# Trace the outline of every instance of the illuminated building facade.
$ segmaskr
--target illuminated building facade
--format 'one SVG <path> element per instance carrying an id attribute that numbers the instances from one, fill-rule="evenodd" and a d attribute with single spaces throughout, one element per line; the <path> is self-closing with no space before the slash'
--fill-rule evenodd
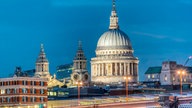
<path id="1" fill-rule="evenodd" d="M 109 30 L 104 33 L 101 36 L 98 41 L 96 51 L 96 57 L 91 58 L 91 80 L 93 83 L 112 84 L 117 84 L 123 82 L 125 82 L 124 77 L 125 76 L 130 76 L 131 78 L 130 82 L 138 82 L 138 65 L 139 61 L 137 57 L 134 57 L 133 53 L 134 51 L 132 47 L 131 42 L 128 36 L 122 31 L 120 29 L 118 22 L 118 18 L 115 5 L 115 1 L 113 0 L 113 4 L 111 13 L 110 20 Z"/>
<path id="2" fill-rule="evenodd" d="M 192 81 L 192 67 L 184 66 L 176 63 L 176 61 L 164 61 L 162 64 L 162 66 L 153 67 L 149 67 L 147 71 L 145 73 L 145 81 L 158 81 L 162 84 L 160 85 L 179 85 L 180 83 L 180 74 L 179 76 L 178 71 L 184 71 L 184 74 L 182 76 L 182 80 L 183 84 L 190 84 Z"/>
<path id="3" fill-rule="evenodd" d="M 25 106 L 25 107 L 29 106 L 42 105 L 45 107 L 47 103 L 47 79 L 31 77 L 15 77 L 17 76 L 10 78 L 1 78 L 0 81 L 0 105 L 1 107 L 5 106 L 8 107 Z"/>
<path id="4" fill-rule="evenodd" d="M 36 70 L 35 75 L 36 77 L 45 78 L 48 80 L 48 88 L 49 88 L 53 87 L 58 86 L 60 87 L 64 85 L 65 84 L 56 79 L 56 75 L 52 76 L 50 75 L 49 70 L 49 63 L 47 58 L 46 57 L 46 56 L 43 45 L 42 43 L 41 45 L 40 53 L 36 61 Z"/>
<path id="5" fill-rule="evenodd" d="M 84 84 L 82 85 L 87 85 L 89 83 L 90 79 L 87 68 L 86 69 L 87 63 L 86 64 L 87 60 L 84 54 L 84 52 L 82 48 L 82 43 L 79 41 L 78 49 L 76 53 L 75 57 L 73 61 L 73 71 L 71 75 L 72 85 L 76 85 L 76 82 L 81 82 Z"/>

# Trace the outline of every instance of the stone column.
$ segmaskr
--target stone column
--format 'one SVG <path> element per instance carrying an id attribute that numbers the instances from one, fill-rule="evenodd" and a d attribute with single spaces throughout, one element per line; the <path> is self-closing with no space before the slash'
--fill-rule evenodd
<path id="1" fill-rule="evenodd" d="M 98 68 L 96 69 L 98 69 L 97 74 L 99 77 L 100 75 L 100 64 L 97 65 Z"/>
<path id="2" fill-rule="evenodd" d="M 126 70 L 126 63 L 124 63 L 124 75 L 127 75 Z"/>
<path id="3" fill-rule="evenodd" d="M 111 65 L 110 73 L 111 72 L 110 76 L 114 75 L 113 74 L 113 63 L 109 64 Z"/>
<path id="4" fill-rule="evenodd" d="M 117 63 L 115 63 L 115 76 L 117 76 Z"/>
<path id="5" fill-rule="evenodd" d="M 94 69 L 94 65 L 92 63 L 91 65 L 91 76 L 96 76 Z"/>
<path id="6" fill-rule="evenodd" d="M 134 65 L 134 75 L 137 76 L 137 67 L 135 62 Z"/>
<path id="7" fill-rule="evenodd" d="M 107 76 L 109 74 L 110 70 L 107 68 L 111 65 L 107 63 L 103 65 L 105 65 L 104 71 L 104 75 Z"/>
<path id="8" fill-rule="evenodd" d="M 96 64 L 92 64 L 92 68 L 93 68 L 91 71 L 91 75 L 93 71 L 94 73 L 95 74 L 91 76 L 97 76 L 97 65 Z"/>
<path id="9" fill-rule="evenodd" d="M 138 64 L 136 62 L 136 66 L 137 78 L 137 83 L 139 81 L 139 77 L 138 70 Z"/>
<path id="10" fill-rule="evenodd" d="M 120 77 L 122 74 L 122 70 L 121 63 L 119 63 L 119 69 Z"/>
<path id="11" fill-rule="evenodd" d="M 102 76 L 104 76 L 104 63 L 102 63 Z"/>
<path id="12" fill-rule="evenodd" d="M 127 65 L 127 75 L 130 75 L 130 63 L 125 64 Z"/>
<path id="13" fill-rule="evenodd" d="M 132 75 L 134 75 L 134 73 L 133 66 L 134 66 L 132 62 L 131 64 L 132 66 L 131 67 Z"/>

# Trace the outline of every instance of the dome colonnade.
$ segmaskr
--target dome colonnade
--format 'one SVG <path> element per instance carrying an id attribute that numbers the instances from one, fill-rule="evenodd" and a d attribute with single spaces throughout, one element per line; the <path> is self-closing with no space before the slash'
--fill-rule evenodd
<path id="1" fill-rule="evenodd" d="M 137 82 L 138 80 L 138 65 L 139 61 L 137 57 L 134 57 L 133 53 L 134 51 L 132 48 L 131 42 L 129 38 L 124 32 L 120 30 L 118 22 L 118 17 L 116 12 L 115 1 L 113 0 L 112 9 L 111 13 L 110 20 L 109 30 L 102 34 L 98 41 L 96 51 L 96 57 L 91 58 L 91 78 L 92 82 L 97 83 L 113 84 L 117 84 L 120 82 L 125 82 L 124 77 L 125 76 L 130 76 L 131 78 L 130 82 Z"/>

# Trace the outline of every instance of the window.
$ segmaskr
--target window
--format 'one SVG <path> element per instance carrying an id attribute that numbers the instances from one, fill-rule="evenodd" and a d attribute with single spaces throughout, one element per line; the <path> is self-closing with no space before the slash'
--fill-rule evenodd
<path id="1" fill-rule="evenodd" d="M 0 94 L 5 94 L 5 90 L 3 89 L 0 90 L 1 91 Z"/>
<path id="2" fill-rule="evenodd" d="M 156 75 L 152 74 L 152 78 L 155 78 L 155 76 Z"/>
<path id="3" fill-rule="evenodd" d="M 42 103 L 44 98 L 42 96 L 41 98 L 40 96 L 40 100 Z"/>
<path id="4" fill-rule="evenodd" d="M 7 97 L 7 102 L 10 102 L 10 97 Z"/>
<path id="5" fill-rule="evenodd" d="M 17 92 L 17 89 L 15 87 L 14 89 L 14 94 L 18 93 Z"/>
<path id="6" fill-rule="evenodd" d="M 25 102 L 25 97 L 22 97 L 22 101 Z"/>
<path id="7" fill-rule="evenodd" d="M 159 78 L 159 75 L 157 75 L 157 78 Z"/>
<path id="8" fill-rule="evenodd" d="M 30 89 L 30 93 L 33 94 L 34 94 L 34 90 L 32 89 Z"/>
<path id="9" fill-rule="evenodd" d="M 56 92 L 49 92 L 49 96 L 56 96 Z"/>
<path id="10" fill-rule="evenodd" d="M 17 84 L 15 80 L 13 85 L 16 85 Z"/>
<path id="11" fill-rule="evenodd" d="M 33 89 L 33 93 L 36 94 L 36 89 Z"/>
<path id="12" fill-rule="evenodd" d="M 7 89 L 7 94 L 10 94 L 10 89 Z"/>
<path id="13" fill-rule="evenodd" d="M 175 77 L 171 78 L 174 80 L 172 81 L 175 81 Z"/>
<path id="14" fill-rule="evenodd" d="M 45 86 L 44 85 L 43 81 L 39 82 L 41 83 L 41 86 Z"/>
<path id="15" fill-rule="evenodd" d="M 173 81 L 175 81 L 175 75 L 173 75 L 172 78 Z"/>
<path id="16" fill-rule="evenodd" d="M 150 75 L 148 75 L 148 79 L 150 79 Z"/>
<path id="17" fill-rule="evenodd" d="M 44 90 L 42 88 L 40 91 L 40 94 L 44 94 Z"/>
<path id="18" fill-rule="evenodd" d="M 186 82 L 186 78 L 185 77 L 184 82 Z"/>
<path id="19" fill-rule="evenodd" d="M 26 81 L 23 81 L 23 85 L 26 85 Z"/>
<path id="20" fill-rule="evenodd" d="M 165 81 L 167 81 L 167 75 L 165 75 L 164 80 Z"/>
<path id="21" fill-rule="evenodd" d="M 27 92 L 26 88 L 22 88 L 22 93 L 27 93 Z"/>
<path id="22" fill-rule="evenodd" d="M 30 100 L 31 102 L 35 102 L 33 100 L 33 97 L 31 97 Z"/>

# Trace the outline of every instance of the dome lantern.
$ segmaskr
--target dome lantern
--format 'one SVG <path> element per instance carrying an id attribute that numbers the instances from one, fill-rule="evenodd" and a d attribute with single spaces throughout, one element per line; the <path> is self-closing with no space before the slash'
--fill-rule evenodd
<path id="1" fill-rule="evenodd" d="M 110 18 L 110 22 L 109 29 L 119 29 L 118 20 L 117 12 L 116 11 L 115 0 L 113 0 L 112 5 L 112 9 Z"/>

